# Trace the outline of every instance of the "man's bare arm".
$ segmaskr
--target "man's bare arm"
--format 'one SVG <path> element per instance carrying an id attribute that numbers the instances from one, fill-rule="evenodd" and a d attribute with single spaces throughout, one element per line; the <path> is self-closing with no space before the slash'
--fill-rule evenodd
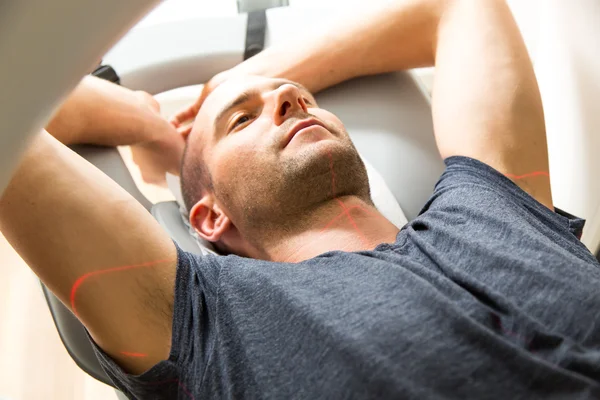
<path id="1" fill-rule="evenodd" d="M 43 131 L 36 139 L 24 156 L 11 182 L 0 198 L 0 229 L 11 244 L 40 278 L 80 319 L 100 346 L 129 372 L 140 373 L 159 361 L 168 357 L 170 346 L 172 309 L 176 264 L 176 253 L 174 245 L 150 214 L 126 192 L 101 172 Z"/>
<path id="2" fill-rule="evenodd" d="M 437 143 L 442 156 L 463 155 L 481 160 L 505 174 L 523 189 L 547 207 L 553 209 L 549 175 L 549 166 L 543 109 L 539 90 L 532 65 L 520 32 L 506 3 L 502 0 L 470 0 L 456 2 L 445 11 L 438 28 L 438 39 L 436 45 L 436 73 L 433 99 L 433 118 Z"/>
<path id="3" fill-rule="evenodd" d="M 534 71 L 518 28 L 504 0 L 400 0 L 369 10 L 364 10 L 328 29 L 303 36 L 298 40 L 268 49 L 231 70 L 230 74 L 255 74 L 296 80 L 315 92 L 353 77 L 435 65 L 436 69 L 432 102 L 436 141 L 442 157 L 461 155 L 479 159 L 510 177 L 522 188 L 543 204 L 552 209 L 543 109 Z"/>
<path id="4" fill-rule="evenodd" d="M 131 90 L 92 76 L 86 76 L 73 91 L 47 126 L 46 130 L 64 144 L 92 144 L 106 146 L 131 145 L 133 159 L 140 168 L 142 176 L 147 183 L 165 184 L 165 172 L 178 175 L 185 142 L 180 133 L 159 114 L 160 108 L 158 102 L 147 93 Z"/>
<path id="5" fill-rule="evenodd" d="M 47 131 L 64 144 L 92 144 L 108 146 L 128 145 L 158 140 L 171 131 L 165 120 L 158 117 L 150 106 L 154 100 L 140 92 L 135 92 L 120 86 L 93 76 L 86 76 L 72 92 L 46 127 Z"/>

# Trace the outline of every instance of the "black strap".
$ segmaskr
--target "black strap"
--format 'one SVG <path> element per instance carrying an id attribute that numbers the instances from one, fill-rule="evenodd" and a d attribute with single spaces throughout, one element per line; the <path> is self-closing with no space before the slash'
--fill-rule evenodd
<path id="1" fill-rule="evenodd" d="M 101 65 L 95 69 L 91 74 L 98 77 L 109 81 L 120 85 L 120 79 L 116 72 L 111 66 L 107 65 Z"/>
<path id="2" fill-rule="evenodd" d="M 244 57 L 244 61 L 262 51 L 264 49 L 264 45 L 266 29 L 266 10 L 260 10 L 256 11 L 248 12 L 247 22 L 246 39 Z"/>

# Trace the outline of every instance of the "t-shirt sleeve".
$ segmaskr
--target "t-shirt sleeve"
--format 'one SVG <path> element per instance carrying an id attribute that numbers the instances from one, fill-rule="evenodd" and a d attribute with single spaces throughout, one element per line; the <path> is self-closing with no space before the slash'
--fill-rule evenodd
<path id="1" fill-rule="evenodd" d="M 459 221 L 469 220 L 470 232 L 477 232 L 477 222 L 480 227 L 480 232 L 488 232 L 496 226 L 501 228 L 511 227 L 510 231 L 525 235 L 532 234 L 541 234 L 556 243 L 588 259 L 589 253 L 580 241 L 585 221 L 558 209 L 551 210 L 543 205 L 498 171 L 484 163 L 468 157 L 454 156 L 445 160 L 446 168 L 435 187 L 433 194 L 419 215 L 431 214 L 446 215 Z M 546 176 L 538 179 L 548 179 Z"/>
<path id="2" fill-rule="evenodd" d="M 128 374 L 88 336 L 101 366 L 115 386 L 130 399 L 189 399 L 195 391 L 194 383 L 198 384 L 208 357 L 204 350 L 212 339 L 211 313 L 214 285 L 218 272 L 211 257 L 199 256 L 184 251 L 176 245 L 178 257 L 173 311 L 171 348 L 169 358 L 156 364 L 141 375 Z M 190 380 L 190 375 L 196 379 Z"/>

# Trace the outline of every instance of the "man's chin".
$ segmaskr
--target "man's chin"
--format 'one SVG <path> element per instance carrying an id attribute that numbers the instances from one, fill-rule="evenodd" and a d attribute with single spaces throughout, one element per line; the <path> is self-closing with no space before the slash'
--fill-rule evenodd
<path id="1" fill-rule="evenodd" d="M 244 173 L 236 177 L 238 187 L 236 191 L 222 198 L 240 198 L 239 193 L 246 193 L 243 203 L 231 203 L 230 210 L 237 209 L 236 218 L 242 230 L 256 229 L 265 230 L 271 224 L 279 229 L 284 226 L 293 227 L 301 223 L 309 211 L 337 197 L 351 195 L 369 199 L 369 186 L 365 167 L 358 153 L 350 141 L 333 137 L 308 144 L 295 151 L 281 153 L 277 163 L 270 164 L 271 170 L 263 170 L 260 174 Z M 225 185 L 223 191 L 231 190 L 234 186 Z"/>
<path id="2" fill-rule="evenodd" d="M 334 138 L 315 142 L 305 146 L 299 151 L 294 153 L 289 159 L 285 171 L 287 187 L 289 190 L 291 185 L 295 187 L 294 191 L 298 193 L 302 192 L 309 197 L 316 196 L 323 200 L 342 195 L 362 192 L 362 186 L 366 184 L 368 189 L 368 179 L 366 179 L 366 170 L 358 153 L 351 143 Z"/>
<path id="3" fill-rule="evenodd" d="M 322 139 L 308 142 L 300 143 L 287 151 L 289 158 L 295 160 L 302 162 L 313 162 L 315 158 L 323 158 L 329 160 L 332 154 L 337 154 L 348 151 L 348 147 L 346 143 L 341 143 L 339 139 L 332 137 Z"/>

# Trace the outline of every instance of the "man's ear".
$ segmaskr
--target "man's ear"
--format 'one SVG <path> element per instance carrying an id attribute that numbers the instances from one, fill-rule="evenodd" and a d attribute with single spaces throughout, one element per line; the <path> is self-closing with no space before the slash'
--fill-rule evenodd
<path id="1" fill-rule="evenodd" d="M 231 226 L 231 222 L 229 218 L 214 200 L 213 195 L 207 194 L 193 206 L 189 213 L 190 223 L 197 233 L 204 239 L 210 242 L 215 242 L 219 241 L 221 237 Z"/>

